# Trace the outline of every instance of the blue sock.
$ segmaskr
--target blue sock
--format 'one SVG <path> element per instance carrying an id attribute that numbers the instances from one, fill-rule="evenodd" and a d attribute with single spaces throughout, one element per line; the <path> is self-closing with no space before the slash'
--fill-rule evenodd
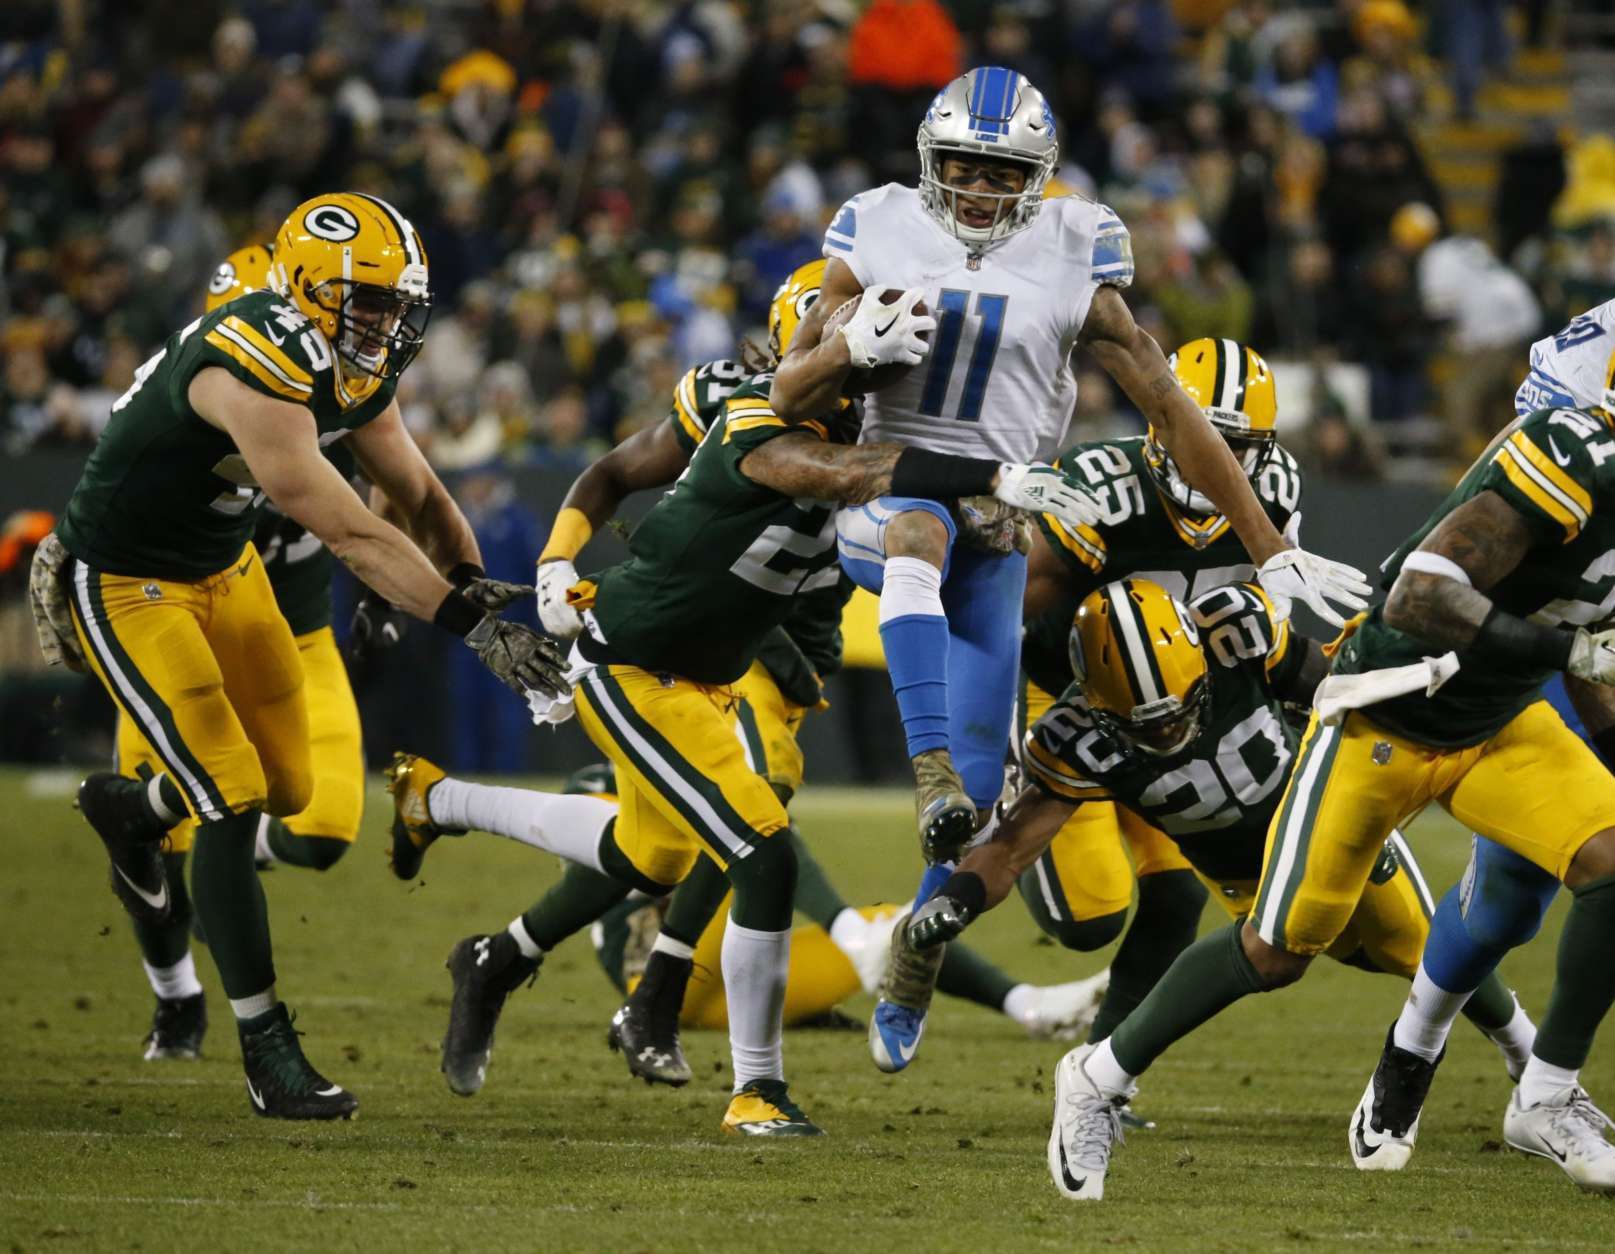
<path id="1" fill-rule="evenodd" d="M 909 757 L 931 750 L 949 748 L 948 688 L 949 626 L 941 599 L 941 572 L 920 558 L 896 557 L 886 560 L 880 600 L 880 633 L 894 693 L 905 729 Z"/>
<path id="2" fill-rule="evenodd" d="M 935 864 L 928 867 L 923 875 L 911 909 L 917 909 L 937 893 L 955 870 L 955 863 L 948 862 Z"/>

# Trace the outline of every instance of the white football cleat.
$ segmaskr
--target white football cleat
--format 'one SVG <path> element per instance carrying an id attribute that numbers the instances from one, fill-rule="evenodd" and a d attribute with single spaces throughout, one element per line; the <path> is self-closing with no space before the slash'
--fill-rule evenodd
<path id="1" fill-rule="evenodd" d="M 1032 1037 L 1072 1040 L 1085 1035 L 1092 1026 L 1110 983 L 1110 972 L 1107 968 L 1094 976 L 1081 980 L 1056 985 L 1034 987 L 1031 1008 L 1019 1022 Z"/>
<path id="2" fill-rule="evenodd" d="M 1047 1151 L 1047 1162 L 1055 1186 L 1064 1197 L 1075 1200 L 1101 1200 L 1112 1148 L 1124 1139 L 1119 1111 L 1126 1097 L 1105 1098 L 1091 1081 L 1083 1065 L 1096 1046 L 1083 1044 L 1067 1053 L 1057 1065 L 1055 1076 L 1055 1110 Z"/>
<path id="3" fill-rule="evenodd" d="M 1603 1137 L 1603 1130 L 1615 1125 L 1578 1085 L 1563 1091 L 1555 1101 L 1522 1106 L 1518 1086 L 1512 1095 L 1504 1120 L 1504 1140 L 1513 1150 L 1542 1157 L 1555 1161 L 1575 1183 L 1585 1190 L 1615 1195 L 1615 1147 Z"/>

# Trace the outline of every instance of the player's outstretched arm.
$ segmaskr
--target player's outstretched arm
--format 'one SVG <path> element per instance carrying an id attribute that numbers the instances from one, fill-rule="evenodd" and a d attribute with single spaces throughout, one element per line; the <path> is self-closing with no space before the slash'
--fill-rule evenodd
<path id="1" fill-rule="evenodd" d="M 937 893 L 914 913 L 908 934 L 917 948 L 925 949 L 957 937 L 975 917 L 1004 901 L 1020 877 L 1045 852 L 1076 807 L 1076 803 L 1051 796 L 1035 786 L 1027 786 L 995 814 L 991 838 L 973 847 Z"/>
<path id="2" fill-rule="evenodd" d="M 835 335 L 821 344 L 824 325 L 830 314 L 864 290 L 849 266 L 835 257 L 828 261 L 820 294 L 801 322 L 775 372 L 769 400 L 775 412 L 790 423 L 819 417 L 835 409 L 852 362 L 846 337 Z"/>
<path id="3" fill-rule="evenodd" d="M 1406 558 L 1384 606 L 1385 623 L 1439 649 L 1472 649 L 1482 657 L 1564 671 L 1575 678 L 1601 684 L 1615 684 L 1615 630 L 1569 632 L 1502 611 L 1486 593 L 1525 560 L 1536 540 L 1524 516 L 1497 492 L 1485 489 L 1449 513 L 1414 552 Z"/>
<path id="4" fill-rule="evenodd" d="M 661 421 L 634 434 L 588 466 L 570 486 L 539 558 L 536 582 L 539 617 L 546 630 L 568 640 L 582 630 L 582 619 L 566 599 L 566 591 L 579 581 L 574 561 L 595 531 L 613 517 L 624 500 L 634 492 L 664 486 L 674 481 L 688 465 L 690 455 L 681 444 L 671 422 Z"/>

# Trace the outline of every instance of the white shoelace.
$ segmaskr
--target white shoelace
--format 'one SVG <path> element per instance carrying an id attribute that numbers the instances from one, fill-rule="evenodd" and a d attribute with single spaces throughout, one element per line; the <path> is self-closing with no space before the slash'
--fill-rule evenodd
<path id="1" fill-rule="evenodd" d="M 1615 1145 L 1611 1145 L 1603 1136 L 1603 1129 L 1615 1127 L 1615 1122 L 1591 1101 L 1590 1096 L 1585 1090 L 1574 1088 L 1566 1105 L 1556 1109 L 1552 1119 L 1553 1126 L 1569 1141 L 1571 1150 L 1584 1159 L 1591 1159 L 1615 1154 Z"/>
<path id="2" fill-rule="evenodd" d="M 1086 1170 L 1107 1170 L 1111 1148 L 1125 1139 L 1118 1105 L 1090 1093 L 1075 1092 L 1065 1098 L 1069 1110 L 1063 1122 L 1070 1133 L 1065 1138 L 1071 1160 Z"/>

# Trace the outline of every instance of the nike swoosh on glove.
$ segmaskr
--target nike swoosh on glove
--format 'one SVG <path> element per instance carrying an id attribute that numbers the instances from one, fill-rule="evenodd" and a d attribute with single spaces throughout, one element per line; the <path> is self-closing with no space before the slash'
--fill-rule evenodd
<path id="1" fill-rule="evenodd" d="M 851 318 L 837 330 L 847 342 L 851 364 L 857 368 L 871 368 L 886 365 L 913 365 L 923 360 L 931 345 L 920 333 L 935 331 L 937 323 L 931 315 L 915 313 L 915 307 L 924 297 L 920 288 L 905 289 L 893 304 L 884 303 L 881 297 L 892 288 L 875 287 L 865 289 Z"/>

